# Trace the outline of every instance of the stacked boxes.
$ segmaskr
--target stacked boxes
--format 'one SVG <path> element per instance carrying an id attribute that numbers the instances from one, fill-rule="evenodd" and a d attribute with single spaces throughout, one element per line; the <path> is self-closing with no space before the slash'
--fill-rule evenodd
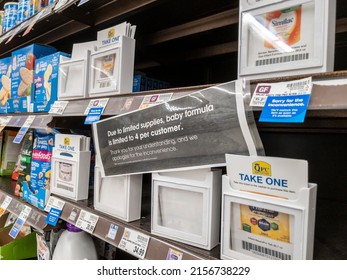
<path id="1" fill-rule="evenodd" d="M 18 112 L 28 112 L 29 110 L 30 98 L 31 94 L 34 90 L 34 75 L 35 63 L 36 59 L 53 53 L 56 51 L 55 48 L 39 45 L 34 44 L 26 47 L 13 52 L 12 55 L 12 62 L 11 85 L 11 97 L 9 100 L 9 113 Z"/>
<path id="2" fill-rule="evenodd" d="M 34 78 L 35 90 L 31 94 L 31 101 L 33 104 L 33 112 L 48 112 L 56 99 L 57 101 L 58 93 L 59 66 L 61 62 L 68 59 L 71 55 L 61 52 L 57 52 L 50 55 L 41 58 L 36 60 L 35 67 L 35 73 Z"/>
<path id="3" fill-rule="evenodd" d="M 11 94 L 11 79 L 12 63 L 12 59 L 13 58 L 9 57 L 0 60 L 0 113 L 6 114 L 8 110 L 8 105 L 7 101 Z"/>

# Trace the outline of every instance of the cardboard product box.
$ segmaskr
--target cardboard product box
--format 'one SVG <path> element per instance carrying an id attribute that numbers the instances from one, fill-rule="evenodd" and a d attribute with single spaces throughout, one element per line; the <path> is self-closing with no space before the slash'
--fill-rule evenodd
<path id="1" fill-rule="evenodd" d="M 31 128 L 26 134 L 23 140 L 23 144 L 22 149 L 20 156 L 18 171 L 18 177 L 15 189 L 15 195 L 21 197 L 23 197 L 23 186 L 24 182 L 30 182 L 31 165 L 31 161 L 33 145 L 33 131 Z"/>
<path id="2" fill-rule="evenodd" d="M 23 199 L 27 201 L 31 204 L 43 210 L 45 206 L 50 193 L 51 167 L 52 154 L 55 140 L 55 136 L 52 134 L 43 134 L 36 131 L 34 133 L 34 140 L 32 154 L 30 177 L 30 181 L 24 180 L 22 184 L 23 192 Z"/>
<path id="3" fill-rule="evenodd" d="M 34 44 L 32 44 L 24 48 L 17 50 L 12 53 L 12 62 L 11 85 L 11 97 L 9 100 L 9 110 L 12 112 L 28 112 L 30 108 L 29 106 L 31 93 L 34 91 L 34 75 L 35 63 L 36 59 L 43 57 L 56 52 L 56 49 L 52 47 Z"/>
<path id="4" fill-rule="evenodd" d="M 11 92 L 11 78 L 12 64 L 12 60 L 11 56 L 6 58 L 0 59 L 0 113 L 5 115 L 8 111 L 8 98 L 10 98 Z"/>
<path id="5" fill-rule="evenodd" d="M 13 141 L 17 133 L 16 131 L 6 130 L 3 135 L 3 143 L 1 155 L 0 176 L 11 176 L 18 158 L 18 156 L 20 152 L 20 145 L 13 143 Z"/>
<path id="6" fill-rule="evenodd" d="M 147 89 L 147 77 L 144 76 L 140 74 L 136 74 L 138 75 L 134 75 L 133 84 L 133 92 L 137 92 L 146 91 Z"/>
<path id="7" fill-rule="evenodd" d="M 35 258 L 37 256 L 37 252 L 36 233 L 33 232 L 28 235 L 23 237 L 19 234 L 16 239 L 14 239 L 8 235 L 12 227 L 12 225 L 0 230 L 0 260 L 19 260 Z"/>
<path id="8" fill-rule="evenodd" d="M 53 104 L 58 98 L 59 66 L 61 62 L 70 58 L 70 55 L 62 52 L 57 52 L 50 55 L 41 58 L 36 60 L 35 66 L 34 83 L 35 84 L 34 91 L 31 92 L 31 100 L 33 107 L 33 112 L 48 112 Z"/>

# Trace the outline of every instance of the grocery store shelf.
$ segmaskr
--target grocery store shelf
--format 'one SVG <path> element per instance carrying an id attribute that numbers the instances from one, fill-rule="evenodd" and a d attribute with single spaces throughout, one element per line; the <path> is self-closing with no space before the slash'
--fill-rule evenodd
<path id="1" fill-rule="evenodd" d="M 25 202 L 18 197 L 14 195 L 14 193 L 16 182 L 11 180 L 10 178 L 4 177 L 0 177 L 0 206 L 7 196 L 11 197 L 12 199 L 8 207 L 7 206 L 7 211 L 16 215 L 19 216 L 19 215 L 25 206 L 29 206 L 32 209 L 28 218 L 26 222 L 31 226 L 41 233 L 48 230 L 53 227 L 47 225 L 46 221 L 47 214 L 35 207 Z"/>
<path id="2" fill-rule="evenodd" d="M 52 196 L 64 201 L 66 201 L 60 218 L 67 222 L 75 224 L 75 222 L 69 220 L 70 215 L 72 210 L 77 211 L 77 218 L 82 209 L 99 216 L 98 221 L 94 230 L 93 235 L 119 248 L 119 245 L 125 229 L 126 228 L 142 233 L 150 237 L 146 254 L 144 257 L 145 259 L 160 260 L 165 260 L 170 248 L 183 253 L 183 260 L 206 259 L 219 259 L 219 247 L 215 248 L 215 250 L 209 251 L 204 250 L 183 244 L 175 241 L 159 238 L 150 234 L 150 217 L 144 217 L 137 221 L 127 223 L 93 209 L 92 202 L 86 200 L 77 202 L 55 195 Z M 108 236 L 108 232 L 110 228 L 111 224 L 118 226 L 118 230 L 115 239 L 110 239 Z"/>

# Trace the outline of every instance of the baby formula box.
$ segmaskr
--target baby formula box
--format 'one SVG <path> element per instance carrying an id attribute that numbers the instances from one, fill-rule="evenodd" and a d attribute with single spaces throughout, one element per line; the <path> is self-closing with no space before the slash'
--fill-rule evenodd
<path id="1" fill-rule="evenodd" d="M 39 12 L 41 9 L 41 0 L 30 0 L 30 7 L 29 16 L 32 16 Z"/>
<path id="2" fill-rule="evenodd" d="M 0 35 L 4 34 L 3 33 L 3 25 L 4 15 L 4 11 L 2 10 L 0 10 Z"/>
<path id="3" fill-rule="evenodd" d="M 14 2 L 8 2 L 4 4 L 4 12 L 6 19 L 6 28 L 5 26 L 6 31 L 7 31 L 14 27 L 17 23 L 16 24 L 17 19 L 18 3 Z"/>
<path id="4" fill-rule="evenodd" d="M 30 0 L 19 0 L 18 3 L 19 1 L 17 16 L 17 24 L 18 24 L 29 18 L 30 8 Z"/>

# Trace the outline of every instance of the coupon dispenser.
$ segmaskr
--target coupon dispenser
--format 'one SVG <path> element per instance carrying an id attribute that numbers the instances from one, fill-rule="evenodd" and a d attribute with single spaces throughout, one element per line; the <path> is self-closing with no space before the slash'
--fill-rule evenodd
<path id="1" fill-rule="evenodd" d="M 58 134 L 57 133 L 55 147 L 53 148 L 52 163 L 52 169 L 51 192 L 64 197 L 75 200 L 79 200 L 88 199 L 90 162 L 91 155 L 90 148 L 90 138 L 85 136 L 80 135 Z"/>
<path id="2" fill-rule="evenodd" d="M 209 250 L 215 247 L 219 243 L 220 221 L 220 205 L 221 183 L 221 170 L 212 170 L 207 168 L 195 170 L 174 172 L 166 172 L 152 173 L 152 206 L 151 233 L 156 235 L 175 240 L 198 247 Z"/>
<path id="3" fill-rule="evenodd" d="M 140 219 L 141 215 L 142 182 L 142 174 L 138 175 L 129 175 L 108 177 L 108 176 L 102 177 L 100 170 L 98 160 L 95 167 L 94 188 L 94 208 L 99 211 L 128 222 Z"/>

